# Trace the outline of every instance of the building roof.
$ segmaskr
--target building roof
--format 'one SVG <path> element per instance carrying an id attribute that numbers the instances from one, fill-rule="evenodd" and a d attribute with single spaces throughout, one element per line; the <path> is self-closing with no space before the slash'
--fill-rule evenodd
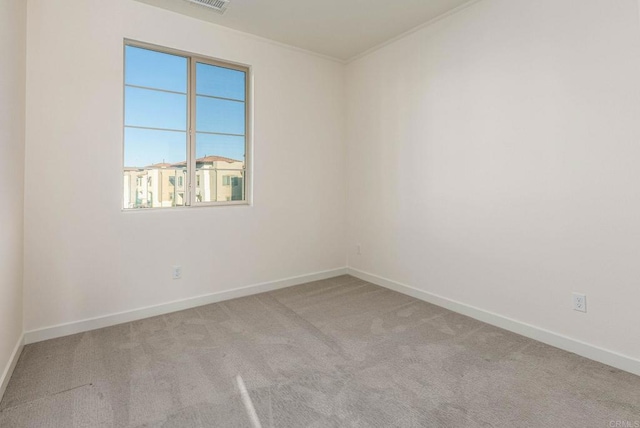
<path id="1" fill-rule="evenodd" d="M 241 162 L 241 161 L 225 157 L 217 156 L 213 155 L 215 156 L 207 156 L 197 159 L 196 158 L 196 162 L 201 163 L 207 163 L 219 161 L 230 163 Z"/>
<path id="2" fill-rule="evenodd" d="M 181 167 L 186 167 L 186 161 L 182 162 L 173 163 L 169 163 L 163 162 L 150 165 L 143 167 L 125 167 L 125 170 L 133 170 L 156 169 L 161 169 Z M 207 156 L 196 159 L 197 163 L 201 164 L 217 162 L 222 162 L 231 163 L 242 162 L 242 161 L 220 156 L 213 155 L 211 156 Z"/>
<path id="3" fill-rule="evenodd" d="M 222 162 L 233 163 L 238 162 L 242 162 L 239 160 L 237 160 L 225 157 L 213 155 L 211 156 L 207 156 L 199 158 L 196 159 L 196 163 L 205 163 Z M 186 161 L 181 162 L 172 164 L 172 166 L 184 166 L 186 165 Z"/>
<path id="4" fill-rule="evenodd" d="M 163 163 L 152 164 L 152 165 L 147 166 L 147 168 L 152 168 L 156 169 L 163 168 L 168 168 L 173 166 L 173 164 L 163 162 Z"/>

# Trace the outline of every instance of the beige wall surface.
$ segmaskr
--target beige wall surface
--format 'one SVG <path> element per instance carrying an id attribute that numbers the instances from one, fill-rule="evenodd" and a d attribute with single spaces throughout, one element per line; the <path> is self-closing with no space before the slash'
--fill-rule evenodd
<path id="1" fill-rule="evenodd" d="M 0 0 L 0 181 L 2 185 L 0 209 L 0 382 L 14 350 L 22 334 L 23 326 L 22 274 L 23 268 L 23 193 L 25 126 L 25 72 L 26 26 L 26 2 L 21 0 Z"/>
<path id="2" fill-rule="evenodd" d="M 263 40 L 131 0 L 29 0 L 28 5 L 27 137 L 25 195 L 25 263 L 38 269 L 25 269 L 25 330 L 32 330 L 294 276 L 344 267 L 344 226 L 345 198 L 343 64 L 286 48 Z M 155 44 L 252 66 L 254 83 L 253 206 L 172 209 L 122 213 L 123 38 Z M 182 265 L 182 280 L 172 280 L 171 265 Z"/>
<path id="3" fill-rule="evenodd" d="M 640 299 L 640 30 L 636 0 L 484 0 L 353 62 L 347 66 L 348 222 L 349 266 L 634 358 L 640 358 L 637 303 Z M 572 311 L 571 292 L 586 292 L 588 313 Z M 356 243 L 362 244 L 362 254 L 357 256 Z"/>

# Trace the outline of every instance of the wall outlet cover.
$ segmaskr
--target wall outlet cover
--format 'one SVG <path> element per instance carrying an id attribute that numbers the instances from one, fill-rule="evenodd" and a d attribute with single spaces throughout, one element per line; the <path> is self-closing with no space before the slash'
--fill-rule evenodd
<path id="1" fill-rule="evenodd" d="M 581 293 L 574 293 L 576 292 L 572 293 L 573 307 L 574 311 L 586 312 L 586 295 Z"/>
<path id="2" fill-rule="evenodd" d="M 180 266 L 172 266 L 172 278 L 175 279 L 181 279 L 182 275 L 182 267 Z"/>

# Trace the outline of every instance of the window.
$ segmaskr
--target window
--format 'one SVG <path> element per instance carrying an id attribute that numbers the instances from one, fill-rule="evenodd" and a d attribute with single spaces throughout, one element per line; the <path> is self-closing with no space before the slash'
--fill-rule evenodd
<path id="1" fill-rule="evenodd" d="M 123 208 L 128 209 L 188 206 L 241 204 L 247 202 L 247 154 L 249 101 L 248 96 L 249 68 L 172 50 L 134 42 L 125 42 L 124 108 L 124 154 L 123 167 L 124 183 Z"/>

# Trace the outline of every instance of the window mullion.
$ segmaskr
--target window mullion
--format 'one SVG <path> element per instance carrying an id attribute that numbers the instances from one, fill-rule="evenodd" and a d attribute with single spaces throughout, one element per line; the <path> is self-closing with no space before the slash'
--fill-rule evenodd
<path id="1" fill-rule="evenodd" d="M 196 170 L 196 114 L 196 87 L 195 58 L 189 58 L 188 83 L 188 123 L 188 158 L 189 194 L 188 202 L 191 206 L 195 205 L 196 183 L 195 184 Z"/>

